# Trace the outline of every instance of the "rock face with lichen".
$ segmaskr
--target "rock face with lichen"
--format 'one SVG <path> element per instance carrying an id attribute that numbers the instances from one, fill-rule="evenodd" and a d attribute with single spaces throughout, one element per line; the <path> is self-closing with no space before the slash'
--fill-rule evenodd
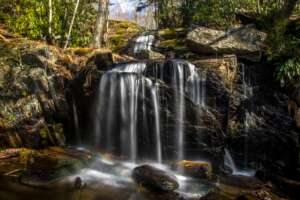
<path id="1" fill-rule="evenodd" d="M 63 58 L 59 56 L 59 50 L 39 43 L 35 43 L 27 41 L 20 41 L 15 40 L 7 42 L 1 42 L 0 55 L 0 126 L 0 148 L 11 147 L 32 147 L 34 148 L 51 145 L 63 145 L 65 142 L 63 128 L 63 123 L 68 115 L 68 105 L 65 96 L 66 81 L 72 79 L 72 74 L 69 69 L 65 66 L 58 64 Z"/>
<path id="2" fill-rule="evenodd" d="M 241 57 L 246 58 L 250 60 L 260 60 L 260 52 L 267 35 L 263 33 L 248 25 L 233 29 L 227 32 L 212 29 L 204 27 L 199 27 L 190 32 L 187 37 L 187 41 L 188 45 L 192 51 L 199 53 L 210 54 L 235 54 Z"/>

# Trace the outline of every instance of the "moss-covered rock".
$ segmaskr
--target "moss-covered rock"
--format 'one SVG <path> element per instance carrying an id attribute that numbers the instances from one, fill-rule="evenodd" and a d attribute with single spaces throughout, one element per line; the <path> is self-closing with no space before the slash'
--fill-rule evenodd
<path id="1" fill-rule="evenodd" d="M 110 21 L 109 22 L 109 32 L 108 43 L 108 47 L 114 51 L 120 50 L 120 49 L 126 45 L 131 38 L 138 34 L 138 33 L 143 31 L 143 28 L 140 27 L 136 24 L 132 22 L 126 21 L 122 21 L 112 20 Z"/>

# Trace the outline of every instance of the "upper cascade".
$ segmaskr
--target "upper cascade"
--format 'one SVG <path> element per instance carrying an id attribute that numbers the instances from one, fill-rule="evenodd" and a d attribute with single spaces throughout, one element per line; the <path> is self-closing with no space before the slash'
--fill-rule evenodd
<path id="1" fill-rule="evenodd" d="M 133 52 L 135 54 L 140 52 L 144 50 L 149 50 L 149 52 L 152 48 L 153 44 L 155 40 L 155 36 L 150 34 L 148 35 L 142 35 L 137 37 L 135 41 Z"/>
<path id="2" fill-rule="evenodd" d="M 144 72 L 146 68 L 147 63 L 145 62 L 139 61 L 141 62 L 134 62 L 130 63 L 118 64 L 116 68 L 114 68 L 110 71 L 108 72 L 118 72 L 131 73 L 135 73 L 140 74 Z"/>

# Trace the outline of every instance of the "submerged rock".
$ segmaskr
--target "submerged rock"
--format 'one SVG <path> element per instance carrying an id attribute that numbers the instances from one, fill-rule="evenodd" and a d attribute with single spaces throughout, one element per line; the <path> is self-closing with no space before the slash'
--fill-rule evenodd
<path id="1" fill-rule="evenodd" d="M 199 27 L 190 32 L 187 37 L 187 43 L 189 48 L 193 51 L 198 53 L 211 54 L 235 54 L 241 57 L 248 58 L 246 59 L 260 61 L 260 53 L 262 49 L 262 46 L 267 36 L 265 33 L 259 31 L 252 27 L 248 25 L 233 29 L 227 32 L 212 29 L 204 27 Z"/>
<path id="2" fill-rule="evenodd" d="M 176 190 L 179 186 L 178 182 L 177 182 L 176 178 L 164 171 L 148 165 L 144 165 L 137 167 L 133 170 L 132 175 L 132 177 L 137 184 L 149 189 L 159 191 L 172 191 Z"/>

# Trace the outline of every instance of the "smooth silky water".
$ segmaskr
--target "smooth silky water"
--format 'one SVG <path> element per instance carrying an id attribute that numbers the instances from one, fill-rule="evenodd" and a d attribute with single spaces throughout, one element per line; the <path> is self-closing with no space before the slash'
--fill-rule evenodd
<path id="1" fill-rule="evenodd" d="M 200 197 L 207 193 L 210 187 L 206 184 L 203 184 L 199 181 L 184 175 L 181 170 L 172 171 L 167 164 L 170 160 L 164 160 L 163 151 L 161 120 L 161 110 L 160 100 L 159 81 L 164 81 L 165 73 L 163 66 L 159 66 L 156 70 L 155 74 L 152 78 L 146 76 L 147 66 L 146 62 L 132 62 L 134 63 L 120 64 L 110 71 L 102 75 L 99 85 L 98 98 L 96 105 L 96 112 L 94 124 L 94 138 L 95 146 L 105 153 L 119 155 L 120 161 L 114 160 L 97 159 L 90 168 L 81 170 L 78 174 L 70 178 L 72 182 L 76 177 L 80 177 L 87 185 L 96 183 L 112 187 L 123 188 L 136 188 L 131 178 L 131 171 L 137 166 L 143 164 L 148 164 L 165 171 L 176 176 L 180 186 L 177 192 L 183 196 L 188 197 Z M 175 142 L 177 154 L 176 160 L 180 161 L 185 159 L 184 150 L 185 138 L 184 130 L 186 95 L 196 106 L 205 107 L 205 87 L 206 75 L 198 72 L 194 65 L 182 60 L 171 60 L 171 79 L 170 86 L 174 91 L 174 108 L 176 116 L 175 137 Z M 137 129 L 140 125 L 145 129 L 149 129 L 151 122 L 153 126 L 151 136 L 154 142 L 154 146 L 150 149 L 148 149 L 149 155 L 153 155 L 150 159 L 139 156 L 138 138 L 140 134 Z M 151 107 L 150 112 L 146 105 Z"/>
<path id="2" fill-rule="evenodd" d="M 168 65 L 170 69 L 166 71 L 164 65 L 157 65 L 151 77 L 147 76 L 147 62 L 143 61 L 119 64 L 114 68 L 102 75 L 99 84 L 98 96 L 94 108 L 95 112 L 93 125 L 93 147 L 103 153 L 87 168 L 81 169 L 78 173 L 56 182 L 52 187 L 54 192 L 47 193 L 49 198 L 62 199 L 114 199 L 123 200 L 131 199 L 148 200 L 148 195 L 140 193 L 138 187 L 133 181 L 131 177 L 132 170 L 139 165 L 146 164 L 153 166 L 175 176 L 180 186 L 176 192 L 184 198 L 198 198 L 204 196 L 213 186 L 187 176 L 179 169 L 172 170 L 167 163 L 185 160 L 185 119 L 187 96 L 199 110 L 206 108 L 206 73 L 198 70 L 193 64 L 183 60 L 170 60 Z M 164 146 L 162 138 L 163 133 L 161 117 L 161 99 L 160 82 L 168 83 L 170 88 L 174 91 L 174 98 L 170 104 L 174 107 L 176 124 L 174 130 L 174 141 L 176 152 L 176 156 L 170 160 L 164 153 Z M 134 53 L 144 50 L 151 50 L 154 40 L 154 35 L 144 35 L 137 38 Z M 145 147 L 149 156 L 145 157 L 139 154 L 140 150 L 139 139 L 146 136 L 154 145 Z M 233 174 L 246 175 L 238 171 L 228 150 L 225 150 L 225 164 L 232 168 Z M 19 189 L 28 194 L 30 199 L 34 199 L 44 192 L 37 189 L 25 188 Z M 74 101 L 72 107 L 75 127 L 79 127 L 77 109 Z M 76 138 L 80 141 L 80 133 L 76 131 Z M 113 156 L 105 159 L 106 154 Z M 77 187 L 73 187 L 77 181 Z"/>

